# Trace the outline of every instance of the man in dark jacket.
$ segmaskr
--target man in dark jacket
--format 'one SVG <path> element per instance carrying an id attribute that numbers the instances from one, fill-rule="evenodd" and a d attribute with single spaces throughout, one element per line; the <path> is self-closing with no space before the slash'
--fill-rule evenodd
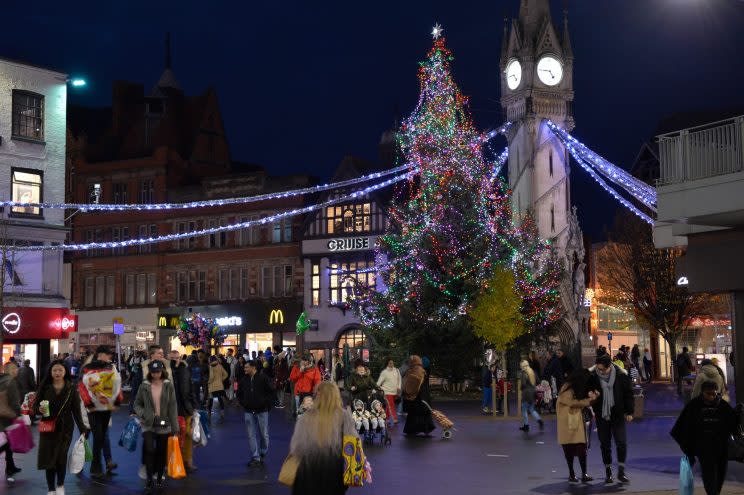
<path id="1" fill-rule="evenodd" d="M 562 375 L 564 380 L 573 373 L 574 367 L 569 358 L 561 348 L 556 353 L 556 354 L 560 362 Z"/>
<path id="2" fill-rule="evenodd" d="M 192 436 L 190 424 L 190 420 L 196 407 L 196 402 L 192 393 L 191 380 L 191 373 L 189 368 L 185 362 L 181 360 L 181 354 L 176 350 L 171 350 L 169 354 L 171 376 L 175 391 L 177 406 L 177 413 L 179 417 L 183 417 L 186 427 L 186 431 L 180 446 L 185 469 L 189 472 L 194 472 L 197 468 L 193 465 L 192 452 Z"/>
<path id="3" fill-rule="evenodd" d="M 248 466 L 253 467 L 263 464 L 263 460 L 268 450 L 269 439 L 268 418 L 269 412 L 274 400 L 274 387 L 270 379 L 266 374 L 258 372 L 259 362 L 252 360 L 246 363 L 244 367 L 244 375 L 240 380 L 237 393 L 239 402 L 245 411 L 244 416 L 249 446 L 252 458 Z M 257 429 L 260 436 L 260 447 L 256 437 Z"/>
<path id="4" fill-rule="evenodd" d="M 551 378 L 555 378 L 556 384 L 556 391 L 560 391 L 562 385 L 564 380 L 564 374 L 560 358 L 557 352 L 553 352 L 550 358 L 543 371 L 544 377 L 549 383 Z"/>
<path id="5" fill-rule="evenodd" d="M 4 368 L 5 373 L 0 373 L 0 392 L 4 392 L 6 405 L 16 416 L 20 416 L 21 402 L 16 382 L 14 379 L 13 374 L 17 372 L 17 365 L 8 363 Z M 5 452 L 5 471 L 6 479 L 10 484 L 15 481 L 14 476 L 22 470 L 15 465 L 13 458 L 13 453 L 8 442 L 5 443 L 0 449 L 0 453 Z M 13 423 L 13 418 L 0 418 L 0 431 L 5 431 L 5 429 Z"/>
<path id="6" fill-rule="evenodd" d="M 729 404 L 720 398 L 717 382 L 707 381 L 702 384 L 702 394 L 689 402 L 682 411 L 673 428 L 671 434 L 687 457 L 692 466 L 696 458 L 700 461 L 703 483 L 707 495 L 718 495 L 721 491 L 726 475 L 728 460 L 728 440 L 738 427 L 736 414 Z"/>
<path id="7" fill-rule="evenodd" d="M 677 375 L 677 387 L 678 395 L 682 395 L 682 382 L 684 378 L 691 374 L 693 367 L 692 362 L 690 358 L 688 353 L 689 351 L 686 345 L 676 359 Z"/>
<path id="8" fill-rule="evenodd" d="M 613 364 L 609 355 L 602 355 L 596 359 L 596 364 L 587 385 L 587 390 L 597 391 L 599 395 L 592 405 L 596 418 L 602 456 L 606 469 L 606 476 L 605 483 L 613 483 L 612 468 L 612 440 L 614 436 L 618 461 L 618 480 L 624 483 L 630 482 L 625 472 L 625 463 L 627 455 L 627 445 L 626 422 L 633 421 L 634 400 L 630 378 L 624 370 Z"/>

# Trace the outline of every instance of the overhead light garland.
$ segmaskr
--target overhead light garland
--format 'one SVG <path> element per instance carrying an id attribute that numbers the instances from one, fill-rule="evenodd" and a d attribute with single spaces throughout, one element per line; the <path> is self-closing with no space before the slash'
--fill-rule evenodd
<path id="1" fill-rule="evenodd" d="M 121 241 L 83 243 L 75 244 L 17 246 L 0 246 L 2 248 L 18 251 L 82 251 L 92 249 L 110 249 L 161 243 L 225 232 L 239 230 L 259 225 L 269 224 L 281 219 L 320 210 L 328 206 L 353 200 L 364 196 L 369 193 L 407 179 L 419 172 L 416 168 L 406 173 L 343 196 L 333 198 L 321 203 L 275 214 L 275 215 L 258 219 L 221 226 L 187 232 L 163 235 L 154 237 L 130 239 Z"/>
<path id="2" fill-rule="evenodd" d="M 286 198 L 296 196 L 316 193 L 363 183 L 410 169 L 410 163 L 390 169 L 339 182 L 314 186 L 295 190 L 277 192 L 260 195 L 234 198 L 215 199 L 181 203 L 129 204 L 114 204 L 92 203 L 88 204 L 68 203 L 32 203 L 12 201 L 0 201 L 0 207 L 19 207 L 53 209 L 76 209 L 82 212 L 97 211 L 153 211 L 200 208 L 252 203 Z"/>

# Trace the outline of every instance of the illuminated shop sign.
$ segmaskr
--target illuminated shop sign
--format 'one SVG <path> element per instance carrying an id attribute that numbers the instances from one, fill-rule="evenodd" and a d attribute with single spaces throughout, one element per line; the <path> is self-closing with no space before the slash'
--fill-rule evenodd
<path id="1" fill-rule="evenodd" d="M 270 312 L 269 323 L 270 325 L 277 324 L 284 324 L 284 315 L 282 310 L 280 309 L 275 309 Z"/>
<path id="2" fill-rule="evenodd" d="M 370 245 L 370 237 L 355 237 L 353 238 L 341 238 L 329 240 L 327 244 L 328 249 L 333 252 L 342 251 L 360 250 L 369 249 Z"/>
<path id="3" fill-rule="evenodd" d="M 217 325 L 221 327 L 238 326 L 242 326 L 242 317 L 238 316 L 227 316 L 225 317 L 220 317 L 215 319 Z"/>
<path id="4" fill-rule="evenodd" d="M 15 334 L 20 330 L 21 326 L 21 320 L 20 316 L 16 313 L 8 313 L 3 317 L 1 321 L 3 329 L 7 332 L 11 334 Z"/>

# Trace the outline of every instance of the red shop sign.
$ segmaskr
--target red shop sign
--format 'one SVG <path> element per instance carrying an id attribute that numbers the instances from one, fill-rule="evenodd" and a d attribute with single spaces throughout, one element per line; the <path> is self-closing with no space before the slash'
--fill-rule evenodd
<path id="1" fill-rule="evenodd" d="M 68 332 L 77 331 L 77 315 L 67 315 L 68 310 L 63 308 L 16 308 L 11 307 L 4 309 L 0 323 L 4 338 L 8 340 L 43 339 L 55 339 L 64 338 Z"/>

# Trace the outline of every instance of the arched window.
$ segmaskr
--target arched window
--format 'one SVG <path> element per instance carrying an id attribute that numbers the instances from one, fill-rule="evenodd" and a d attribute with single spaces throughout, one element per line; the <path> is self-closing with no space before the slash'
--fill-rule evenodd
<path id="1" fill-rule="evenodd" d="M 365 361 L 369 361 L 369 356 L 370 340 L 364 331 L 358 327 L 353 327 L 342 332 L 338 339 L 337 347 L 339 355 L 343 358 L 344 354 L 344 349 L 348 344 L 349 354 L 349 365 L 353 366 L 354 361 L 359 358 Z"/>

